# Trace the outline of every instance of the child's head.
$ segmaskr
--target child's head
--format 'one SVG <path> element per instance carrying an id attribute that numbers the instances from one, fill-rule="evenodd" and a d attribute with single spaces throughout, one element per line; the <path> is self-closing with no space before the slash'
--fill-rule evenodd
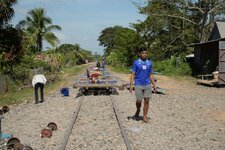
<path id="1" fill-rule="evenodd" d="M 139 50 L 139 55 L 141 59 L 146 59 L 147 57 L 148 51 L 147 53 L 147 48 L 145 47 L 141 47 Z"/>

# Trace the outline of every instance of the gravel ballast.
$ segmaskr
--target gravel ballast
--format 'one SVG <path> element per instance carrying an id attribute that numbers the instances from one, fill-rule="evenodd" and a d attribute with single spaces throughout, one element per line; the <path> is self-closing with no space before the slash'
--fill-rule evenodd
<path id="1" fill-rule="evenodd" d="M 118 90 L 119 95 L 113 95 L 118 112 L 121 116 L 121 120 L 131 146 L 135 150 L 163 150 L 167 149 L 184 150 L 213 150 L 211 149 L 221 150 L 225 150 L 225 88 L 217 88 L 198 85 L 193 81 L 180 81 L 173 78 L 162 76 L 158 76 L 158 81 L 157 85 L 167 89 L 166 94 L 153 94 L 151 100 L 148 114 L 150 121 L 144 124 L 142 120 L 136 121 L 131 118 L 135 112 L 135 97 L 127 90 Z M 80 98 L 76 98 L 79 89 L 72 89 L 72 83 L 67 85 L 70 90 L 70 97 L 62 97 L 59 91 L 61 87 L 50 95 L 45 95 L 45 103 L 34 104 L 34 101 L 29 100 L 25 103 L 20 104 L 16 106 L 10 106 L 10 112 L 5 114 L 2 123 L 2 132 L 13 134 L 13 136 L 19 138 L 22 144 L 32 147 L 35 150 L 59 150 L 69 127 L 79 102 Z M 68 143 L 67 150 L 78 149 L 117 149 L 125 150 L 126 148 L 123 144 L 119 132 L 118 124 L 116 124 L 112 109 L 110 105 L 108 96 L 88 96 L 85 100 L 85 105 L 81 106 L 81 112 L 78 116 L 78 127 L 75 125 L 74 137 Z M 58 130 L 54 131 L 51 138 L 40 138 L 40 131 L 47 126 L 51 122 L 57 123 Z M 116 76 L 125 82 L 129 82 L 129 75 L 121 74 L 116 74 Z M 79 115 L 82 115 L 81 120 L 79 120 Z M 80 144 L 76 145 L 77 140 Z M 88 134 L 83 134 L 87 131 Z"/>

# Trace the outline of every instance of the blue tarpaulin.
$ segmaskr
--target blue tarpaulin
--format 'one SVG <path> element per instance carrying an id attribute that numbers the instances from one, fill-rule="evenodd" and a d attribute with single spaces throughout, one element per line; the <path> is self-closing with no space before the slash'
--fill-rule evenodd
<path id="1" fill-rule="evenodd" d="M 60 93 L 64 96 L 69 96 L 69 88 L 67 87 L 63 88 L 60 90 Z"/>

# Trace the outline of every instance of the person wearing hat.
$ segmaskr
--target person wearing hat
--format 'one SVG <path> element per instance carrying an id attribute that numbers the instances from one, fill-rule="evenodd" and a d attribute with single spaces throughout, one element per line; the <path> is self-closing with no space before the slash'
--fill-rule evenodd
<path id="1" fill-rule="evenodd" d="M 44 102 L 44 91 L 43 93 L 44 87 L 47 81 L 44 75 L 42 74 L 38 74 L 34 76 L 32 80 L 32 84 L 34 88 L 35 104 L 38 104 L 40 101 L 40 103 Z M 39 102 L 38 89 L 40 89 L 40 100 Z"/>

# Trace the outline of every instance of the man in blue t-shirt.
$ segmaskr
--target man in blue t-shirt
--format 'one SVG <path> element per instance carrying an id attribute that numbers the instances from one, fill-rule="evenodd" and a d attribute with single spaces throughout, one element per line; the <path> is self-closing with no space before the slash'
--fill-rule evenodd
<path id="1" fill-rule="evenodd" d="M 152 90 L 151 85 L 152 83 L 154 92 L 158 91 L 157 90 L 155 83 L 154 76 L 153 77 L 152 63 L 151 61 L 147 59 L 147 49 L 143 47 L 139 49 L 139 59 L 135 60 L 132 67 L 132 71 L 130 81 L 130 92 L 134 91 L 133 90 L 133 81 L 135 81 L 135 91 L 136 101 L 136 105 L 137 111 L 136 109 L 135 117 L 138 118 L 139 116 L 142 100 L 144 97 L 143 119 L 143 120 L 146 124 L 148 122 L 148 118 L 147 116 L 149 105 L 149 100 L 151 97 Z"/>

